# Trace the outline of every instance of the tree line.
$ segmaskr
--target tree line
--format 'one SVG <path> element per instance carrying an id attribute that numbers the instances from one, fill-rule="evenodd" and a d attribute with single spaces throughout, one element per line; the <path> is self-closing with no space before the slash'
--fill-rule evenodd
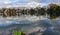
<path id="1" fill-rule="evenodd" d="M 35 15 L 43 15 L 45 11 L 45 10 L 46 9 L 42 8 L 37 9 L 39 8 L 36 8 L 32 9 L 34 8 L 28 9 L 19 9 L 11 8 L 13 9 L 9 8 L 4 8 L 0 9 L 0 16 L 5 16 L 3 17 L 7 16 L 5 17 L 10 16 L 15 16 L 26 15 L 32 15 L 30 16 Z M 41 11 L 41 12 L 40 13 L 40 11 Z"/>
<path id="2" fill-rule="evenodd" d="M 47 8 L 45 7 L 39 7 L 27 9 L 23 9 L 17 8 L 18 9 L 12 8 L 4 8 L 0 9 L 0 16 L 7 17 L 14 16 L 27 15 L 31 15 L 32 16 L 33 15 L 38 16 L 42 15 L 46 15 L 46 14 L 50 16 L 49 18 L 52 18 L 50 19 L 55 18 L 60 16 L 60 6 L 56 4 L 52 4 L 54 3 L 50 4 L 49 4 Z"/>

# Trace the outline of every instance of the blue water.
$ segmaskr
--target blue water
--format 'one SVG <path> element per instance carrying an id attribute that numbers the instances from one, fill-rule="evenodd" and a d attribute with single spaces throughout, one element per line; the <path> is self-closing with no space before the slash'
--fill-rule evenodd
<path id="1" fill-rule="evenodd" d="M 17 21 L 11 21 L 13 22 L 8 23 L 4 22 L 6 23 L 1 23 L 0 26 L 8 26 L 14 24 L 26 24 L 30 23 L 32 21 L 26 20 L 20 20 L 22 21 L 18 21 L 19 22 L 17 23 Z"/>
<path id="2" fill-rule="evenodd" d="M 10 23 L 6 23 L 0 24 L 0 26 L 8 26 L 12 24 L 16 24 L 16 22 L 12 22 Z"/>
<path id="3" fill-rule="evenodd" d="M 3 21 L 3 23 L 0 23 L 0 26 L 8 26 L 13 24 L 28 24 L 32 22 L 32 20 L 29 20 L 27 18 L 20 18 L 20 20 L 19 21 L 16 20 L 16 18 L 13 18 L 8 20 L 4 18 L 1 19 L 0 22 Z M 42 20 L 47 20 L 46 18 L 42 18 Z M 10 24 L 9 22 L 7 23 L 6 20 L 8 21 L 11 20 Z M 31 19 L 29 18 L 29 19 Z M 17 22 L 18 22 L 18 23 Z"/>

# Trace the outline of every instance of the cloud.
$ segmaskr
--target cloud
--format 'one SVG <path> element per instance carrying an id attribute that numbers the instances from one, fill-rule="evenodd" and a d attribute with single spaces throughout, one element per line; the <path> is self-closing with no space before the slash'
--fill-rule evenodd
<path id="1" fill-rule="evenodd" d="M 48 4 L 46 3 L 56 3 L 60 4 L 60 0 L 0 0 L 0 7 L 4 7 L 9 6 L 7 7 L 15 6 L 15 5 L 18 6 L 21 4 L 24 5 L 23 3 L 28 3 L 33 1 L 41 3 L 45 4 L 44 3 Z M 16 5 L 16 4 L 17 4 L 18 5 Z"/>

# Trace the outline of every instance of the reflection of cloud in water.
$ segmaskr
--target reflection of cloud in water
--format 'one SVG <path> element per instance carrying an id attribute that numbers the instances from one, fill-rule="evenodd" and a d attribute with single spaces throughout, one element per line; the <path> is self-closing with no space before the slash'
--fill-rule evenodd
<path id="1" fill-rule="evenodd" d="M 40 19 L 38 18 L 40 17 L 32 16 L 24 16 L 26 17 L 23 16 L 21 17 L 10 17 L 4 18 L 0 18 L 0 26 L 2 26 L 2 24 L 7 25 L 15 23 L 16 25 L 16 23 L 19 24 L 23 24 L 27 23 L 34 22 Z M 43 18 L 41 17 L 42 21 L 44 19 L 45 21 L 45 18 L 44 18 L 42 19 Z"/>
<path id="2" fill-rule="evenodd" d="M 39 35 L 42 34 L 42 35 L 59 35 L 60 34 L 59 32 L 60 32 L 60 19 L 53 19 L 53 20 L 50 20 L 46 18 L 46 19 L 44 18 L 44 19 L 40 19 L 40 20 L 39 19 L 38 20 L 36 20 L 34 22 L 30 20 L 29 16 L 28 18 L 24 17 L 23 18 L 21 17 L 20 19 L 17 19 L 17 18 L 15 19 L 15 18 L 12 19 L 12 21 L 10 19 L 6 19 L 10 21 L 5 21 L 6 18 L 4 18 L 4 20 L 1 19 L 0 22 L 4 23 L 2 25 L 5 23 L 7 24 L 9 23 L 10 24 L 10 23 L 15 23 L 15 24 L 11 24 L 10 26 L 7 27 L 7 26 L 6 27 L 2 27 L 0 30 L 4 28 L 6 31 L 13 30 L 13 29 L 20 30 L 20 31 L 23 31 L 25 33 L 29 34 L 29 35 L 34 34 L 34 35 Z M 36 19 L 36 17 L 33 18 Z M 20 24 L 20 23 L 23 23 L 23 24 Z M 17 25 L 16 23 L 18 23 Z M 7 28 L 9 29 L 7 30 Z M 3 30 L 2 31 L 4 32 Z M 32 19 L 32 17 L 31 18 Z M 15 20 L 17 20 L 15 21 Z M 18 21 L 16 22 L 16 21 Z M 25 23 L 27 23 L 25 24 Z M 29 18 L 29 19 L 28 18 Z"/>

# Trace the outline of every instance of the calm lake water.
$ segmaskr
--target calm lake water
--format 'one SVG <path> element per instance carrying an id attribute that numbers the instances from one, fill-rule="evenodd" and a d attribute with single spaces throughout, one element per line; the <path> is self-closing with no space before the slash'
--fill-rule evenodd
<path id="1" fill-rule="evenodd" d="M 14 30 L 21 31 L 26 34 L 29 35 L 60 35 L 60 18 L 52 19 L 53 20 L 46 18 L 48 17 L 43 16 L 39 17 L 33 16 L 27 16 L 29 17 L 24 16 L 22 17 L 10 17 L 4 18 L 0 18 L 0 35 L 11 35 L 11 32 Z"/>

